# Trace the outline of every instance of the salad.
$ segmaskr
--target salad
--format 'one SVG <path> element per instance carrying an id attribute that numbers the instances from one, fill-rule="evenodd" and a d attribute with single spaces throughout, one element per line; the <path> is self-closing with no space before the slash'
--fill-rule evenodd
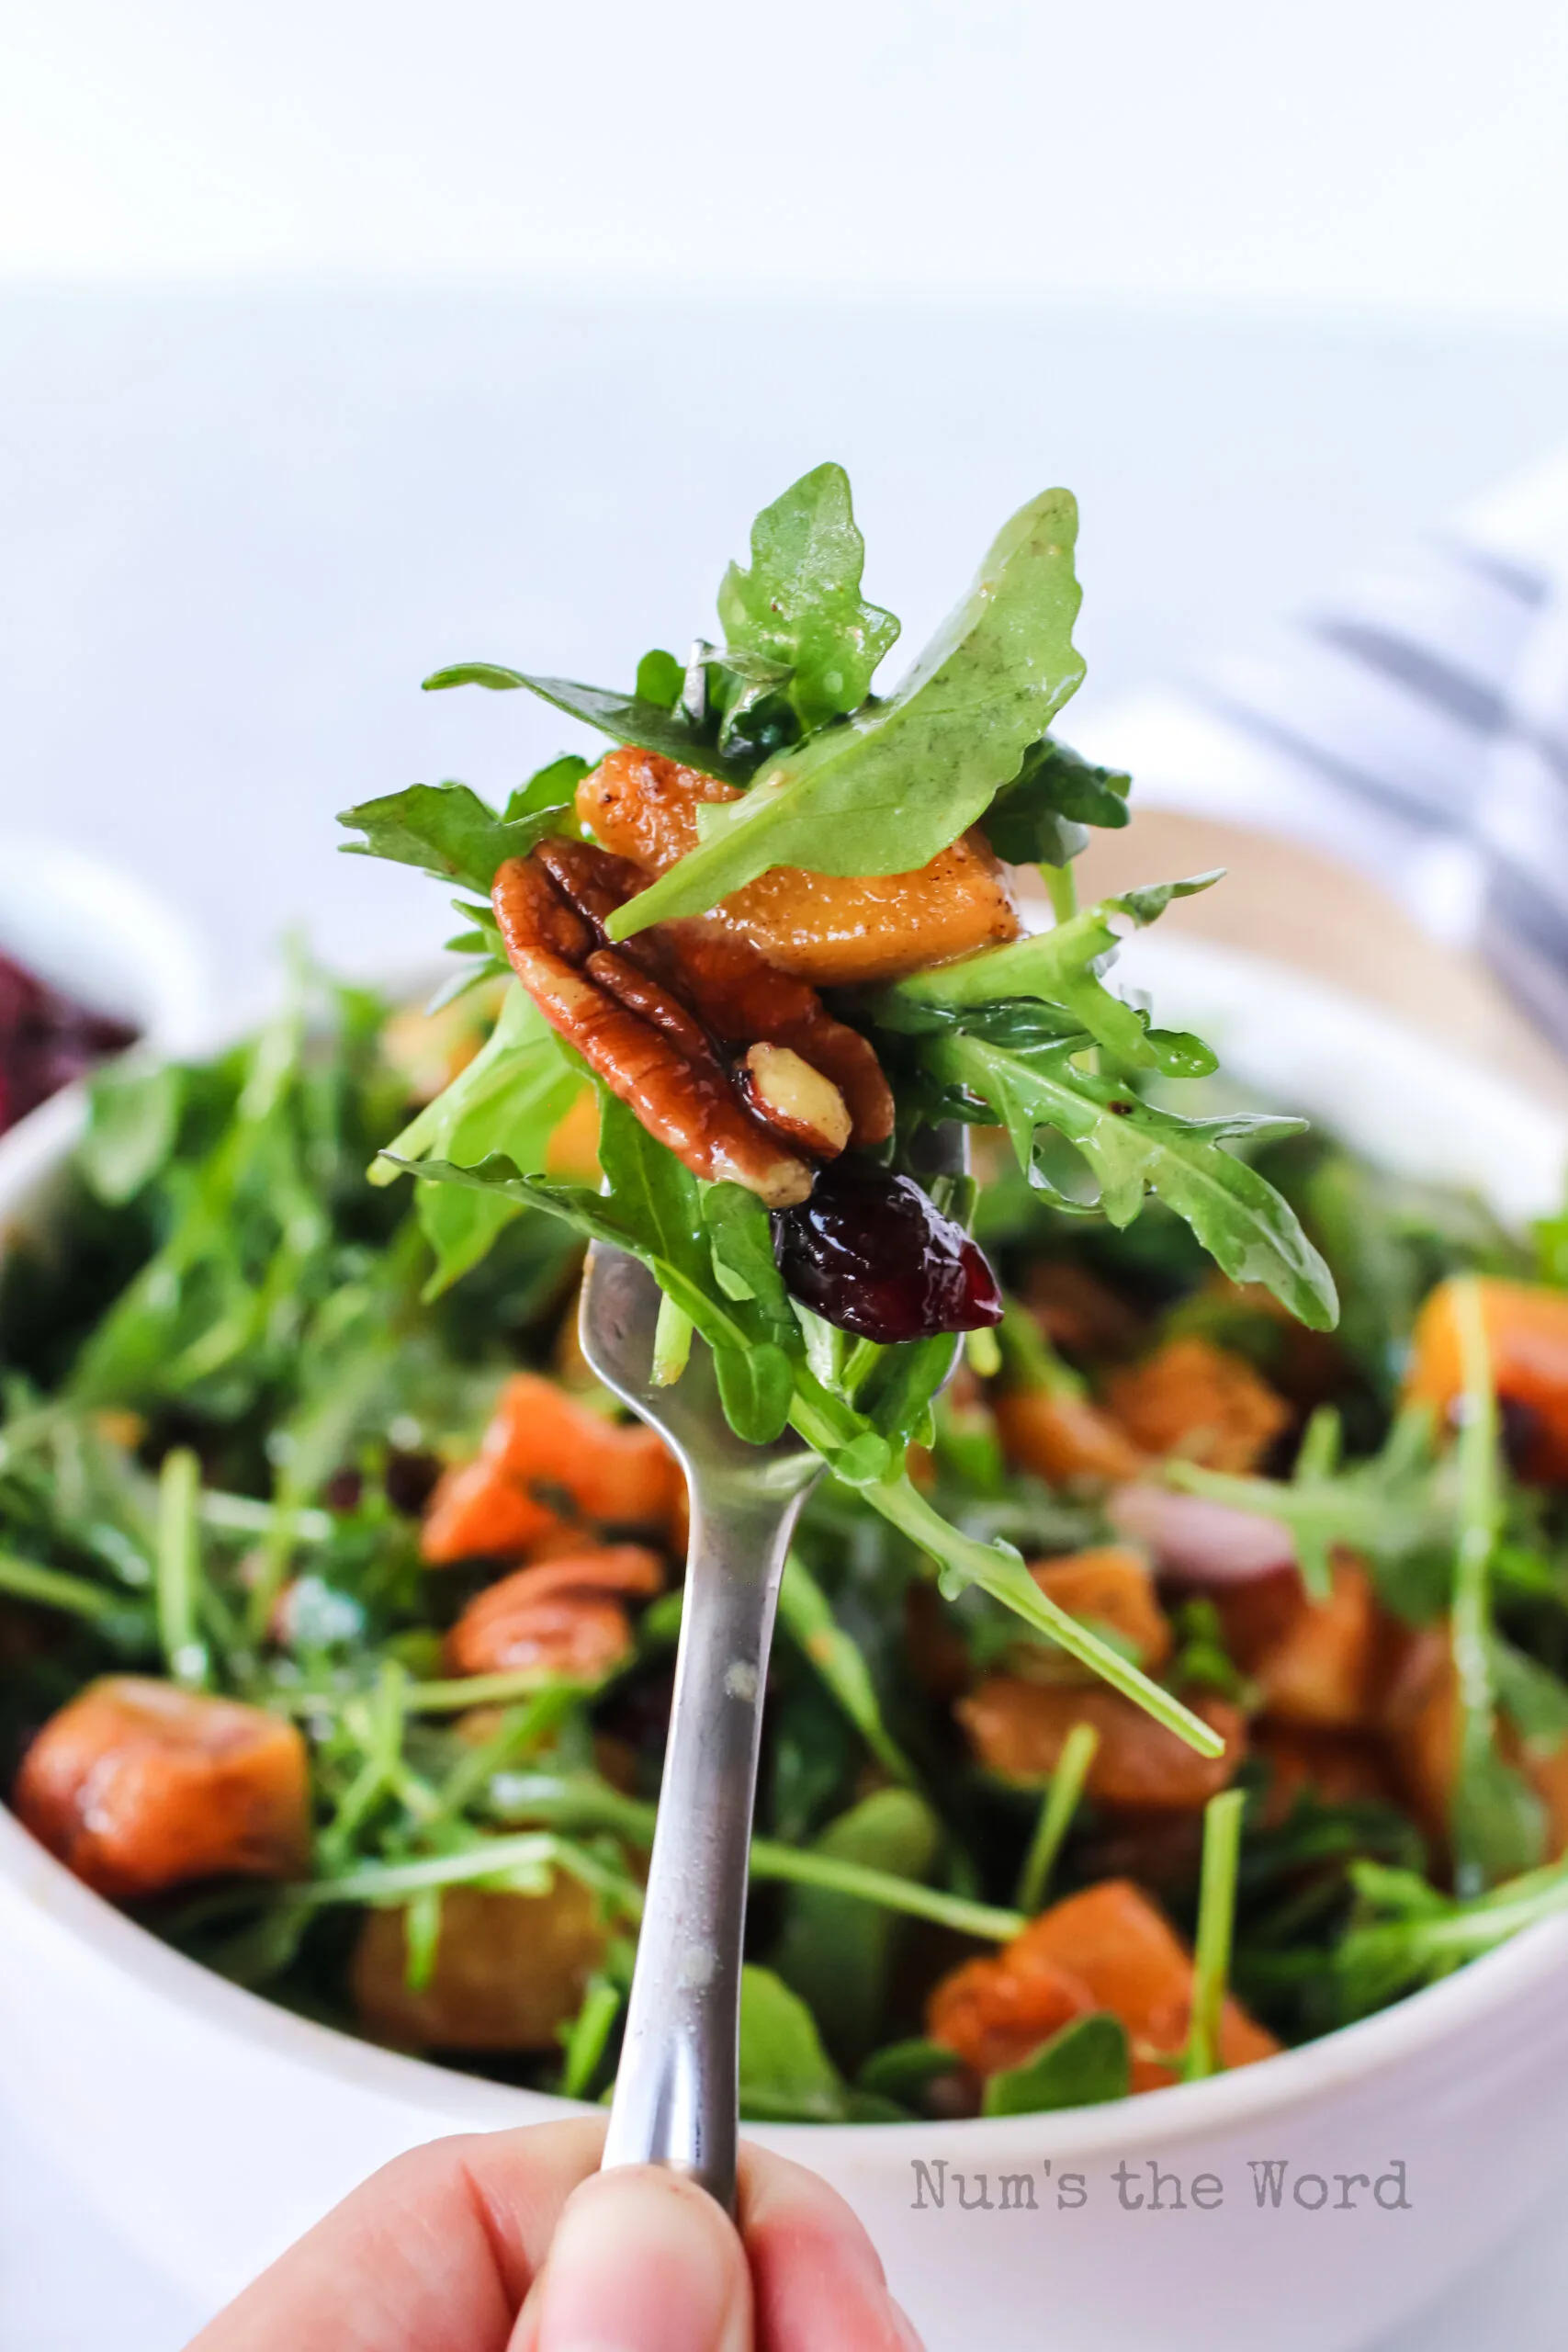
<path id="1" fill-rule="evenodd" d="M 841 471 L 819 467 L 763 514 L 718 595 L 724 642 L 645 657 L 629 696 L 473 663 L 428 682 L 535 691 L 612 738 L 602 760 L 558 759 L 496 810 L 462 785 L 418 786 L 347 813 L 365 852 L 422 865 L 461 894 L 454 983 L 423 1013 L 299 967 L 272 1025 L 207 1065 L 118 1062 L 93 1080 L 87 1129 L 39 1237 L 15 1242 L 0 1272 L 0 1724 L 19 1818 L 81 1878 L 196 1959 L 309 2015 L 498 2078 L 596 2098 L 613 2079 L 658 1789 L 681 1607 L 684 1484 L 660 1442 L 596 1386 L 576 1344 L 584 1245 L 631 1250 L 660 1283 L 660 1375 L 709 1346 L 730 1424 L 755 1443 L 792 1427 L 823 1460 L 785 1572 L 765 1724 L 742 2016 L 742 2111 L 825 2122 L 1025 2111 L 1109 2099 L 1250 2062 L 1383 2005 L 1568 1904 L 1568 1218 L 1517 1239 L 1470 1199 L 1402 1182 L 1224 1089 L 1210 1050 L 1106 985 L 1118 939 L 1211 876 L 1075 906 L 1071 866 L 1090 826 L 1126 822 L 1128 778 L 1077 760 L 1048 729 L 1077 680 L 1072 501 L 1051 492 L 1005 526 L 971 594 L 895 692 L 870 689 L 897 624 L 861 595 L 863 551 Z M 974 1175 L 931 1174 L 946 1122 L 972 1132 Z M 1055 920 L 1031 933 L 1017 890 L 1039 866 Z"/>

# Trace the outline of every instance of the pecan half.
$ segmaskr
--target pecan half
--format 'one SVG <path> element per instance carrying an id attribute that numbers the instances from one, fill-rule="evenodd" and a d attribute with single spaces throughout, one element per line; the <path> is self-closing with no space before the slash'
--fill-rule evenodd
<path id="1" fill-rule="evenodd" d="M 448 1671 L 457 1676 L 527 1671 L 594 1680 L 621 1662 L 632 1648 L 632 1634 L 624 1600 L 652 1598 L 663 1585 L 662 1566 L 654 1553 L 625 1544 L 581 1551 L 516 1570 L 472 1600 L 446 1637 L 445 1660 Z"/>
<path id="2" fill-rule="evenodd" d="M 657 926 L 612 949 L 602 930 L 608 914 L 645 885 L 641 869 L 591 844 L 552 840 L 500 867 L 492 899 L 512 967 L 544 1015 L 649 1131 L 702 1179 L 738 1182 L 776 1208 L 807 1197 L 815 1172 L 795 1144 L 825 1158 L 849 1141 L 877 1143 L 892 1130 L 892 1097 L 869 1043 L 827 1013 L 813 989 L 773 970 L 757 950 L 698 922 Z M 758 1044 L 783 1047 L 808 1067 L 818 1085 L 775 1086 L 737 1080 L 729 1061 Z M 809 1095 L 809 1108 L 800 1116 L 801 1090 Z"/>

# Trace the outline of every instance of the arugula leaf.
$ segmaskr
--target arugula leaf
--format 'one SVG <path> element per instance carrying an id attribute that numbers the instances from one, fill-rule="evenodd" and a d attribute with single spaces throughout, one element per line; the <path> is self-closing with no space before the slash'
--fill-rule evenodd
<path id="1" fill-rule="evenodd" d="M 1081 680 L 1084 666 L 1070 639 L 1080 597 L 1072 565 L 1077 510 L 1068 492 L 1052 490 L 1020 511 L 998 536 L 974 588 L 892 697 L 821 733 L 772 763 L 742 801 L 711 805 L 700 814 L 701 843 L 611 918 L 610 935 L 622 940 L 653 922 L 702 912 L 770 867 L 783 865 L 848 876 L 908 872 L 925 864 L 975 821 Z"/>
<path id="2" fill-rule="evenodd" d="M 795 1551 L 786 1558 L 778 1603 L 779 1621 L 807 1659 L 847 1718 L 854 1724 L 877 1761 L 896 1781 L 908 1786 L 917 1778 L 912 1766 L 887 1730 L 870 1668 L 860 1646 L 839 1624 L 827 1596 Z"/>
<path id="3" fill-rule="evenodd" d="M 1450 1807 L 1456 1890 L 1468 1896 L 1542 1860 L 1546 1837 L 1546 1808 L 1523 1774 L 1502 1756 L 1497 1742 L 1495 1669 L 1491 1588 L 1492 1563 L 1502 1521 L 1500 1419 L 1488 1336 L 1476 1280 L 1466 1276 L 1452 1283 L 1464 1408 L 1456 1446 L 1459 1496 L 1450 1637 L 1459 1721 L 1459 1757 Z"/>
<path id="4" fill-rule="evenodd" d="M 492 1033 L 473 1060 L 399 1134 L 367 1171 L 372 1184 L 389 1184 L 410 1161 L 434 1158 L 469 1167 L 498 1152 L 525 1171 L 543 1170 L 550 1137 L 581 1090 L 584 1080 L 565 1060 L 551 1029 L 515 979 L 506 989 Z M 446 1186 L 420 1186 L 415 1203 L 420 1224 L 435 1253 L 436 1267 L 423 1294 L 430 1301 L 484 1257 L 499 1232 L 523 1212 L 520 1204 L 493 1190 L 483 1193 Z"/>
<path id="5" fill-rule="evenodd" d="M 857 2089 L 899 2101 L 907 2106 L 918 2099 L 932 2082 L 961 2072 L 963 2062 L 951 2048 L 920 2036 L 885 2045 L 868 2058 L 855 2077 Z"/>
<path id="6" fill-rule="evenodd" d="M 1492 1675 L 1499 1706 L 1532 1754 L 1544 1757 L 1555 1754 L 1568 1737 L 1568 1685 L 1541 1662 L 1495 1634 L 1492 1641 Z"/>
<path id="7" fill-rule="evenodd" d="M 744 2118 L 761 2120 L 842 2121 L 849 2106 L 842 2080 L 824 2050 L 810 2008 L 770 1970 L 749 1964 L 742 1969 L 739 2061 L 739 2109 Z"/>
<path id="8" fill-rule="evenodd" d="M 995 854 L 1011 864 L 1044 864 L 1062 868 L 1087 845 L 1089 825 L 1119 830 L 1129 822 L 1127 797 L 1132 779 L 1126 773 L 1096 765 L 1048 736 L 1031 748 L 1014 782 L 1002 789 L 980 822 Z"/>
<path id="9" fill-rule="evenodd" d="M 558 820 L 555 831 L 578 832 L 574 816 L 576 786 L 591 772 L 590 763 L 577 754 L 564 754 L 536 772 L 531 779 L 509 797 L 503 814 L 503 821 L 509 823 L 547 812 Z"/>
<path id="10" fill-rule="evenodd" d="M 684 667 L 672 654 L 662 649 L 653 649 L 641 658 L 636 673 L 635 698 L 667 711 L 673 711 L 681 700 L 685 680 Z"/>
<path id="11" fill-rule="evenodd" d="M 1340 1544 L 1371 1561 L 1381 1600 L 1408 1623 L 1428 1623 L 1447 1607 L 1456 1514 L 1451 1462 L 1435 1457 L 1431 1409 L 1416 1405 L 1397 1418 L 1378 1454 L 1343 1466 L 1313 1458 L 1305 1441 L 1288 1481 L 1218 1473 L 1174 1459 L 1165 1466 L 1168 1484 L 1278 1522 L 1290 1532 L 1310 1588 L 1315 1562 L 1320 1597 L 1327 1596 L 1330 1552 Z"/>
<path id="12" fill-rule="evenodd" d="M 919 1041 L 920 1059 L 932 1077 L 985 1103 L 1009 1129 L 1021 1164 L 1039 1190 L 1054 1194 L 1035 1163 L 1035 1135 L 1042 1125 L 1056 1130 L 1081 1153 L 1100 1185 L 1100 1205 L 1112 1226 L 1126 1227 L 1137 1214 L 1146 1192 L 1152 1192 L 1185 1219 L 1224 1272 L 1237 1283 L 1261 1282 L 1310 1329 L 1332 1329 L 1337 1306 L 1332 1277 L 1284 1199 L 1251 1167 L 1221 1148 L 1228 1140 L 1298 1132 L 1302 1123 L 1244 1114 L 1191 1121 L 1143 1102 L 1124 1087 L 1073 1069 L 1070 1045 L 1010 1051 L 972 1034 L 950 1033 Z"/>
<path id="13" fill-rule="evenodd" d="M 754 773 L 754 764 L 728 755 L 695 735 L 679 712 L 656 702 L 558 678 L 534 675 L 492 663 L 472 662 L 443 668 L 423 681 L 425 692 L 474 684 L 497 692 L 523 687 L 615 740 L 670 758 L 735 785 L 746 786 Z"/>
<path id="14" fill-rule="evenodd" d="M 1346 2018 L 1358 2018 L 1419 1986 L 1433 1982 L 1529 1927 L 1568 1910 L 1568 1863 L 1560 1861 L 1523 1873 L 1474 1896 L 1459 1900 L 1437 1890 L 1414 1871 L 1358 1860 L 1348 1867 L 1359 1901 L 1359 1914 L 1333 1956 Z"/>
<path id="15" fill-rule="evenodd" d="M 854 2064 L 874 2039 L 901 1922 L 897 1915 L 823 1886 L 801 1884 L 790 1890 L 783 1929 L 771 1958 L 776 1973 L 791 1989 L 807 2000 L 829 2044 L 841 2063 Z M 829 1824 L 810 1848 L 812 1852 L 913 1881 L 925 1881 L 933 1868 L 941 1840 L 941 1826 L 926 1801 L 908 1789 L 885 1789 L 872 1793 Z"/>
<path id="16" fill-rule="evenodd" d="M 449 782 L 435 786 L 417 785 L 339 812 L 338 823 L 365 831 L 366 841 L 339 845 L 344 854 L 378 857 L 406 864 L 488 897 L 497 869 L 507 858 L 525 854 L 553 829 L 558 808 L 536 809 L 524 818 L 505 821 L 467 786 Z"/>
<path id="17" fill-rule="evenodd" d="M 88 1089 L 89 1123 L 77 1149 L 76 1163 L 91 1190 L 105 1204 L 118 1205 L 131 1199 L 166 1162 L 175 1142 L 186 1089 L 184 1070 L 176 1064 L 145 1064 L 133 1057 L 110 1062 L 94 1074 Z"/>
<path id="18" fill-rule="evenodd" d="M 718 591 L 717 608 L 730 648 L 761 655 L 786 667 L 785 697 L 807 733 L 860 707 L 875 669 L 900 632 L 896 617 L 863 600 L 860 592 L 865 545 L 853 519 L 850 483 L 841 466 L 827 462 L 797 481 L 755 519 L 750 535 L 751 570 L 731 564 Z"/>
<path id="19" fill-rule="evenodd" d="M 1223 876 L 1220 868 L 1186 879 L 1129 891 L 1082 910 L 1050 929 L 911 977 L 882 993 L 874 1005 L 875 1018 L 896 1027 L 917 1027 L 924 1012 L 953 1012 L 989 1008 L 1017 999 L 1034 999 L 1064 1009 L 1081 1033 L 1104 1046 L 1123 1065 L 1180 1076 L 1200 1074 L 1193 1062 L 1194 1039 L 1149 1029 L 1146 1014 L 1107 990 L 1100 976 L 1128 930 L 1153 922 L 1172 900 L 1204 891 Z M 1210 1071 L 1216 1066 L 1213 1055 L 1200 1048 Z"/>
<path id="20" fill-rule="evenodd" d="M 1119 2018 L 1108 2012 L 1096 2012 L 1077 2019 L 1061 2030 L 1019 2066 L 992 2075 L 985 2085 L 981 2113 L 989 2118 L 1043 2112 L 1106 2102 L 1125 2097 L 1130 2093 L 1130 2048 L 1126 2029 Z"/>

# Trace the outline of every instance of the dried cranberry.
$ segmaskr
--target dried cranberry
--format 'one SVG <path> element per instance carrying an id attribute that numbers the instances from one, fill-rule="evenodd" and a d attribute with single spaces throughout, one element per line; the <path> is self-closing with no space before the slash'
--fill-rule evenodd
<path id="1" fill-rule="evenodd" d="M 0 1133 L 109 1055 L 131 1044 L 136 1032 L 123 1023 L 90 1012 L 58 993 L 0 953 Z"/>
<path id="2" fill-rule="evenodd" d="M 993 1326 L 1001 1320 L 1002 1304 L 993 1272 L 976 1242 L 941 1212 L 914 1181 L 856 1156 L 847 1156 L 821 1171 L 809 1199 L 773 1216 L 775 1256 L 789 1291 L 825 1320 L 855 1335 L 886 1344 Z"/>

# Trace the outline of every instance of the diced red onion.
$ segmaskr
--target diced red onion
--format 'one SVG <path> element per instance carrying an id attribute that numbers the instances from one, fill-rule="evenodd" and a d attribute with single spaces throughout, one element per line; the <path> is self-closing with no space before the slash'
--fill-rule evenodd
<path id="1" fill-rule="evenodd" d="M 1139 1482 L 1119 1487 L 1109 1499 L 1109 1516 L 1119 1532 L 1149 1548 L 1157 1569 L 1193 1584 L 1219 1586 L 1247 1582 L 1296 1564 L 1294 1545 L 1289 1531 L 1276 1521 L 1156 1485 Z"/>

